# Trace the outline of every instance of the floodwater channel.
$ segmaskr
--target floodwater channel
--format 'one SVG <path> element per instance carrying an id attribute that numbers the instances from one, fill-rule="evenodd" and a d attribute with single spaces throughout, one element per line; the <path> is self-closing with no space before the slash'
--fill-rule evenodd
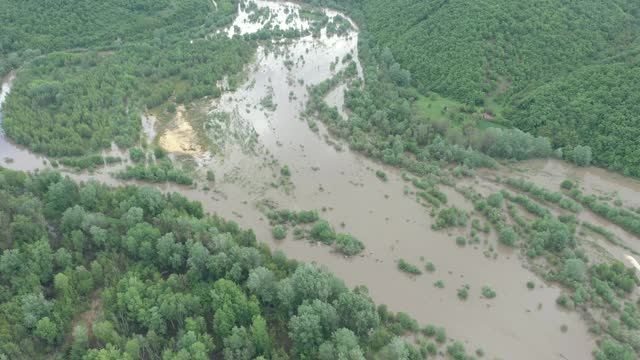
<path id="1" fill-rule="evenodd" d="M 579 313 L 560 310 L 555 301 L 561 291 L 560 287 L 546 284 L 528 269 L 518 252 L 498 245 L 493 234 L 486 236 L 487 245 L 456 246 L 455 236 L 468 236 L 469 229 L 434 231 L 429 211 L 404 192 L 406 184 L 400 170 L 382 165 L 349 150 L 347 145 L 330 137 L 322 124 L 315 133 L 301 117 L 308 99 L 308 87 L 327 79 L 346 66 L 341 60 L 348 54 L 357 60 L 358 29 L 354 27 L 345 34 L 329 36 L 323 28 L 320 37 L 309 36 L 260 46 L 254 63 L 247 67 L 246 80 L 237 90 L 223 93 L 222 97 L 199 107 L 207 116 L 202 129 L 216 145 L 216 153 L 203 150 L 194 154 L 201 172 L 210 168 L 217 176 L 210 190 L 166 184 L 155 186 L 163 191 L 177 191 L 191 199 L 201 201 L 207 211 L 218 214 L 256 232 L 258 239 L 296 259 L 325 265 L 350 286 L 365 285 L 376 302 L 386 304 L 394 311 L 406 311 L 423 325 L 428 323 L 446 327 L 448 337 L 464 341 L 471 352 L 480 347 L 492 358 L 515 359 L 588 359 L 596 345 Z M 266 216 L 255 206 L 265 200 L 291 210 L 316 210 L 339 231 L 351 233 L 366 244 L 363 256 L 349 258 L 333 253 L 329 247 L 294 240 L 291 234 L 284 240 L 274 240 Z M 637 206 L 640 202 L 638 183 L 591 168 L 578 173 L 564 162 L 528 162 L 521 165 L 520 173 L 557 191 L 564 177 L 578 177 L 598 188 L 617 190 L 624 201 Z M 0 131 L 0 166 L 30 171 L 50 166 L 47 160 L 11 143 Z M 257 7 L 269 7 L 271 19 L 283 28 L 308 28 L 307 21 L 298 15 L 291 21 L 289 14 L 298 14 L 300 4 L 256 0 Z M 435 263 L 436 272 L 410 277 L 396 269 L 400 257 L 423 267 L 426 260 Z M 90 174 L 68 173 L 76 180 L 96 179 L 111 185 L 129 184 L 109 176 L 114 169 L 105 167 Z M 229 31 L 230 36 L 239 29 L 243 34 L 258 31 L 261 27 L 250 21 L 243 9 Z M 442 187 L 452 205 L 471 210 L 473 205 L 452 189 Z M 164 135 L 153 128 L 153 116 L 144 116 L 145 134 L 152 139 Z M 332 91 L 328 101 L 340 109 L 344 100 L 342 91 Z M 498 296 L 490 300 L 481 297 L 481 287 L 489 284 Z M 456 297 L 457 288 L 470 285 L 470 296 L 465 302 Z M 1 100 L 5 100 L 15 73 L 3 80 Z M 291 169 L 289 182 L 281 183 L 280 168 L 285 165 Z M 482 252 L 488 244 L 496 247 L 497 257 L 485 257 Z M 376 177 L 375 170 L 384 170 L 389 177 L 386 183 Z M 432 284 L 441 279 L 446 286 L 441 290 Z M 537 283 L 534 290 L 526 289 L 528 280 Z M 340 13 L 324 9 L 325 14 L 331 18 Z M 569 326 L 566 334 L 561 331 L 561 325 Z M 266 98 L 275 106 L 264 106 Z"/>

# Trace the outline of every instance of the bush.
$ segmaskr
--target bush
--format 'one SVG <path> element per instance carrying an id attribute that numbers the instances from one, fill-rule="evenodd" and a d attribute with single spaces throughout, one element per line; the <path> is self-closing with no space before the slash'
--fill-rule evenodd
<path id="1" fill-rule="evenodd" d="M 561 184 L 561 188 L 567 190 L 571 190 L 575 185 L 571 180 L 565 179 Z"/>
<path id="2" fill-rule="evenodd" d="M 144 160 L 146 156 L 145 155 L 144 151 L 138 148 L 131 148 L 129 151 L 130 158 L 134 163 L 138 163 Z"/>
<path id="3" fill-rule="evenodd" d="M 439 213 L 435 224 L 431 225 L 434 230 L 439 230 L 445 228 L 459 226 L 465 226 L 468 221 L 468 216 L 466 212 L 455 207 L 449 207 L 451 208 L 442 209 Z"/>
<path id="4" fill-rule="evenodd" d="M 336 241 L 335 245 L 337 250 L 342 253 L 348 256 L 352 256 L 357 254 L 363 251 L 365 247 L 363 243 L 359 240 L 353 236 L 348 234 L 337 234 Z"/>
<path id="5" fill-rule="evenodd" d="M 427 271 L 431 272 L 435 272 L 436 268 L 434 264 L 431 262 L 427 262 L 425 266 Z"/>
<path id="6" fill-rule="evenodd" d="M 431 337 L 435 335 L 436 329 L 437 328 L 433 325 L 427 324 L 422 330 L 422 334 L 427 337 Z"/>
<path id="7" fill-rule="evenodd" d="M 490 299 L 492 299 L 496 297 L 496 293 L 490 286 L 486 285 L 482 287 L 482 294 L 485 298 Z"/>
<path id="8" fill-rule="evenodd" d="M 330 246 L 334 242 L 336 237 L 336 233 L 330 225 L 326 220 L 317 220 L 311 230 L 310 234 L 313 240 L 321 241 L 326 244 Z"/>
<path id="9" fill-rule="evenodd" d="M 526 284 L 527 288 L 530 289 L 534 289 L 535 287 L 535 283 L 532 281 L 528 281 Z"/>
<path id="10" fill-rule="evenodd" d="M 500 193 L 495 193 L 490 195 L 487 199 L 487 204 L 492 207 L 497 208 L 501 208 L 503 203 L 503 195 Z"/>
<path id="11" fill-rule="evenodd" d="M 516 243 L 518 239 L 518 236 L 516 232 L 510 227 L 506 227 L 501 230 L 499 237 L 499 241 L 503 244 L 509 246 L 515 246 Z"/>
<path id="12" fill-rule="evenodd" d="M 466 238 L 460 236 L 456 238 L 456 243 L 458 246 L 462 246 L 462 247 L 466 246 L 467 242 Z"/>
<path id="13" fill-rule="evenodd" d="M 466 285 L 461 288 L 457 290 L 457 294 L 458 298 L 462 300 L 466 300 L 468 297 L 469 287 L 470 289 L 469 285 Z"/>
<path id="14" fill-rule="evenodd" d="M 563 270 L 562 275 L 566 281 L 575 281 L 580 282 L 584 281 L 586 274 L 586 269 L 585 265 L 583 261 L 579 259 L 569 259 L 565 261 L 565 265 Z"/>
<path id="15" fill-rule="evenodd" d="M 386 181 L 388 180 L 387 175 L 386 173 L 380 170 L 377 170 L 376 172 L 376 176 L 383 181 L 387 182 Z"/>
<path id="16" fill-rule="evenodd" d="M 291 173 L 289 167 L 286 165 L 285 165 L 281 168 L 280 173 L 283 177 L 290 177 L 291 175 Z"/>
<path id="17" fill-rule="evenodd" d="M 398 268 L 403 271 L 411 274 L 418 275 L 422 274 L 422 271 L 416 266 L 410 263 L 403 259 L 400 259 L 398 263 Z"/>
<path id="18" fill-rule="evenodd" d="M 207 170 L 206 175 L 206 179 L 211 182 L 215 181 L 215 173 L 211 170 Z"/>
<path id="19" fill-rule="evenodd" d="M 459 341 L 455 341 L 454 343 L 448 346 L 447 347 L 447 352 L 451 357 L 452 358 L 456 360 L 467 360 L 466 350 L 463 343 Z"/>
<path id="20" fill-rule="evenodd" d="M 443 281 L 444 280 L 437 280 L 434 284 L 435 287 L 443 289 L 445 285 Z"/>
<path id="21" fill-rule="evenodd" d="M 272 228 L 272 234 L 275 239 L 280 240 L 284 239 L 287 235 L 287 228 L 282 225 L 277 225 Z"/>
<path id="22" fill-rule="evenodd" d="M 438 327 L 435 332 L 435 338 L 436 342 L 440 343 L 444 343 L 447 339 L 447 337 L 445 329 L 441 327 Z"/>
<path id="23" fill-rule="evenodd" d="M 301 211 L 297 213 L 296 218 L 299 223 L 307 224 L 310 223 L 316 222 L 319 218 L 318 213 L 315 211 Z"/>

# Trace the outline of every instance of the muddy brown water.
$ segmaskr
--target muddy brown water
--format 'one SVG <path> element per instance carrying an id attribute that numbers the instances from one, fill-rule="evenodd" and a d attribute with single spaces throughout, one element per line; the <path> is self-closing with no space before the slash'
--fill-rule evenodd
<path id="1" fill-rule="evenodd" d="M 216 173 L 216 182 L 209 191 L 165 184 L 156 186 L 163 191 L 178 191 L 191 199 L 201 201 L 206 210 L 236 221 L 242 226 L 255 229 L 258 239 L 296 259 L 323 264 L 351 286 L 366 285 L 375 302 L 386 304 L 395 311 L 406 311 L 422 324 L 430 323 L 445 327 L 450 337 L 465 341 L 470 352 L 481 346 L 489 356 L 509 359 L 589 359 L 596 344 L 577 313 L 562 311 L 555 303 L 561 288 L 547 285 L 526 268 L 516 252 L 497 245 L 493 234 L 485 239 L 497 249 L 497 259 L 483 257 L 484 244 L 462 247 L 455 245 L 455 236 L 469 236 L 469 229 L 433 232 L 429 211 L 415 201 L 414 196 L 404 194 L 405 183 L 399 170 L 384 166 L 348 150 L 348 146 L 328 137 L 326 129 L 319 123 L 319 133 L 314 133 L 300 116 L 308 97 L 307 86 L 316 84 L 330 77 L 344 66 L 340 61 L 332 72 L 330 64 L 350 53 L 357 59 L 357 31 L 329 38 L 323 30 L 321 38 L 306 37 L 259 48 L 255 62 L 247 68 L 247 80 L 237 91 L 224 93 L 222 98 L 211 102 L 204 109 L 213 120 L 215 114 L 229 114 L 229 123 L 214 123 L 223 131 L 210 136 L 225 137 L 216 153 L 205 152 L 196 156 L 201 172 L 209 168 Z M 349 259 L 333 253 L 330 248 L 288 238 L 281 241 L 272 240 L 269 223 L 255 205 L 264 199 L 274 201 L 279 207 L 295 210 L 316 209 L 340 231 L 348 232 L 360 238 L 367 247 L 363 255 Z M 583 185 L 616 190 L 625 201 L 640 203 L 637 183 L 594 168 L 577 170 L 563 162 L 526 162 L 518 165 L 531 180 L 556 190 L 566 176 L 580 177 Z M 0 134 L 0 165 L 13 169 L 32 170 L 46 167 L 43 158 L 15 145 Z M 401 257 L 423 268 L 426 261 L 432 261 L 438 270 L 416 277 L 408 276 L 397 270 L 397 262 Z M 69 174 L 77 180 L 95 179 L 114 185 L 129 183 L 112 178 L 109 174 L 115 168 L 103 168 L 92 174 Z M 298 9 L 298 5 L 281 2 L 256 1 L 257 5 L 269 7 L 277 21 L 286 21 L 283 8 Z M 470 210 L 473 206 L 452 189 L 443 187 L 449 198 L 449 203 Z M 261 27 L 247 22 L 248 15 L 242 11 L 235 24 L 244 33 L 256 32 Z M 280 167 L 287 164 L 292 173 L 290 184 L 273 186 L 281 181 Z M 327 101 L 342 110 L 343 91 L 330 92 Z M 150 140 L 156 136 L 152 117 L 144 117 L 145 133 Z M 496 299 L 488 300 L 481 298 L 481 287 L 489 284 L 497 293 Z M 456 290 L 466 284 L 471 286 L 469 299 L 463 302 L 456 297 Z M 276 110 L 265 109 L 259 104 L 270 93 Z M 375 170 L 384 170 L 390 177 L 386 183 L 375 177 Z M 8 92 L 13 76 L 3 81 L 2 100 Z M 296 19 L 285 25 L 302 28 L 308 25 L 301 19 Z M 444 280 L 445 288 L 440 290 L 432 285 L 436 280 Z M 536 290 L 528 290 L 525 284 L 532 279 L 537 285 Z M 568 333 L 561 333 L 561 325 L 568 325 Z M 284 65 L 287 59 L 293 61 L 293 67 Z M 5 162 L 5 157 L 13 157 L 13 162 Z M 329 17 L 338 14 L 327 10 Z M 256 138 L 252 144 L 246 138 Z"/>

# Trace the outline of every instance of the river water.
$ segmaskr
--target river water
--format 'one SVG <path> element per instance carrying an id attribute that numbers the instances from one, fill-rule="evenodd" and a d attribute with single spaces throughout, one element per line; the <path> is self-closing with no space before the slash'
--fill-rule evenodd
<path id="1" fill-rule="evenodd" d="M 217 152 L 205 151 L 196 155 L 201 172 L 209 168 L 217 174 L 210 191 L 167 184 L 156 186 L 163 191 L 177 191 L 192 199 L 201 201 L 207 210 L 255 230 L 258 239 L 296 259 L 325 265 L 351 286 L 366 285 L 375 302 L 387 304 L 392 310 L 408 312 L 422 324 L 430 323 L 445 327 L 449 336 L 464 341 L 470 351 L 482 347 L 489 356 L 507 359 L 589 359 L 596 343 L 577 313 L 563 311 L 555 303 L 561 288 L 545 284 L 528 269 L 518 253 L 497 244 L 494 234 L 486 236 L 487 244 L 459 247 L 455 242 L 456 236 L 468 236 L 469 229 L 433 232 L 428 211 L 404 191 L 406 186 L 399 170 L 384 166 L 349 150 L 347 145 L 329 137 L 321 123 L 315 133 L 300 116 L 308 99 L 308 87 L 330 77 L 345 66 L 340 60 L 333 70 L 330 64 L 350 53 L 356 60 L 358 34 L 355 27 L 345 35 L 328 37 L 324 29 L 319 38 L 307 37 L 260 46 L 254 63 L 247 68 L 246 81 L 237 89 L 194 109 L 206 115 L 204 129 L 216 144 Z M 272 240 L 269 223 L 255 205 L 265 200 L 291 210 L 316 209 L 340 231 L 351 233 L 363 241 L 367 247 L 363 256 L 349 259 L 331 252 L 329 248 L 287 238 L 281 241 Z M 563 162 L 528 162 L 521 165 L 521 173 L 556 190 L 565 176 L 580 176 Z M 0 134 L 0 165 L 13 169 L 32 170 L 47 167 L 43 158 L 16 146 Z M 616 190 L 629 204 L 639 200 L 637 183 L 591 168 L 593 186 Z M 300 5 L 284 2 L 255 1 L 258 6 L 270 8 L 271 18 L 283 27 L 307 28 L 309 23 L 298 15 L 287 22 L 290 13 L 297 14 Z M 416 277 L 408 276 L 396 269 L 400 257 L 417 264 L 432 261 L 438 270 Z M 124 183 L 109 176 L 110 167 L 88 174 L 69 174 L 78 180 L 97 179 L 115 186 Z M 242 11 L 228 34 L 239 28 L 243 34 L 258 31 L 261 27 L 250 22 L 248 14 Z M 444 188 L 452 205 L 471 210 L 473 205 L 452 189 Z M 326 101 L 342 110 L 343 93 L 339 90 L 330 93 Z M 144 116 L 145 133 L 151 139 L 156 136 L 152 116 Z M 456 297 L 456 290 L 466 284 L 471 286 L 469 299 L 463 302 Z M 495 300 L 482 299 L 480 289 L 489 284 L 497 293 Z M 281 183 L 280 169 L 285 164 L 291 169 L 291 180 Z M 486 258 L 482 253 L 490 244 L 497 249 L 498 257 Z M 375 177 L 375 170 L 384 170 L 390 178 L 386 183 Z M 3 81 L 2 100 L 8 92 L 13 77 Z M 265 98 L 271 98 L 275 108 L 260 106 Z M 537 282 L 536 290 L 528 290 L 525 284 L 531 280 Z M 440 290 L 432 285 L 437 280 L 444 280 L 445 288 Z M 560 332 L 561 325 L 568 325 L 568 333 Z M 323 10 L 331 18 L 339 13 Z"/>

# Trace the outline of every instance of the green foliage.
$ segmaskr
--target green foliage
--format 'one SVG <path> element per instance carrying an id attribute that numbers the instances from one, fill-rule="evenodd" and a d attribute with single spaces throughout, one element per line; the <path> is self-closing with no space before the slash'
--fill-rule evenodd
<path id="1" fill-rule="evenodd" d="M 276 240 L 280 240 L 284 239 L 287 235 L 287 230 L 285 226 L 281 225 L 277 225 L 272 228 L 272 235 Z"/>
<path id="2" fill-rule="evenodd" d="M 286 165 L 285 165 L 281 168 L 280 172 L 282 176 L 286 177 L 290 177 L 291 175 L 291 173 L 289 167 Z"/>
<path id="3" fill-rule="evenodd" d="M 331 226 L 326 220 L 317 220 L 314 224 L 311 230 L 310 234 L 312 238 L 317 241 L 320 241 L 328 245 L 332 245 L 336 238 L 336 234 L 334 229 Z"/>
<path id="4" fill-rule="evenodd" d="M 636 354 L 631 346 L 627 344 L 621 344 L 616 341 L 612 339 L 605 339 L 600 346 L 598 350 L 594 352 L 595 360 L 632 360 L 636 358 Z"/>
<path id="5" fill-rule="evenodd" d="M 511 178 L 507 178 L 504 182 L 508 185 L 516 188 L 531 195 L 539 200 L 546 201 L 557 204 L 561 207 L 575 213 L 582 211 L 582 207 L 572 199 L 566 197 L 562 194 L 558 192 L 553 192 L 543 187 L 536 186 L 533 182 L 530 182 L 523 179 Z"/>
<path id="6" fill-rule="evenodd" d="M 150 357 L 204 359 L 220 356 L 234 359 L 336 356 L 364 360 L 364 354 L 374 355 L 392 341 L 389 328 L 416 330 L 417 324 L 405 314 L 396 316 L 384 310 L 385 322 L 381 322 L 379 313 L 364 289 L 349 290 L 342 281 L 318 266 L 288 260 L 280 253 L 272 254 L 267 247 L 258 244 L 252 231 L 240 230 L 236 224 L 203 213 L 202 206 L 175 193 L 164 194 L 149 187 L 112 188 L 93 182 L 78 184 L 49 171 L 28 175 L 0 169 L 1 218 L 13 225 L 10 232 L 0 232 L 0 243 L 9 246 L 0 253 L 0 284 L 3 290 L 0 302 L 0 342 L 4 357 L 15 358 L 122 358 Z M 77 319 L 85 318 L 88 309 L 93 323 L 77 323 Z M 152 339 L 154 347 L 143 348 Z M 378 340 L 376 349 L 368 346 Z M 313 211 L 304 216 L 314 219 Z"/>
<path id="7" fill-rule="evenodd" d="M 500 193 L 493 193 L 487 197 L 487 204 L 492 207 L 497 208 L 501 208 L 503 203 L 503 195 Z"/>
<path id="8" fill-rule="evenodd" d="M 636 274 L 634 268 L 627 268 L 621 261 L 617 261 L 612 264 L 605 264 L 605 263 L 596 265 L 590 268 L 590 272 L 594 278 L 608 283 L 611 287 L 618 288 L 628 293 L 632 292 L 640 284 L 640 280 Z"/>
<path id="9" fill-rule="evenodd" d="M 592 157 L 595 164 L 607 167 L 631 176 L 640 176 L 640 163 L 634 152 L 636 139 L 640 136 L 638 128 L 639 117 L 631 104 L 638 103 L 636 87 L 640 76 L 636 62 L 637 55 L 629 56 L 621 55 L 608 64 L 583 67 L 546 85 L 534 90 L 518 104 L 517 110 L 512 114 L 515 125 L 526 131 L 550 137 L 555 145 L 566 148 L 567 159 L 581 166 L 589 165 Z M 637 46 L 628 53 L 633 54 L 637 53 Z M 625 59 L 635 64 L 625 63 Z"/>
<path id="10" fill-rule="evenodd" d="M 183 170 L 176 168 L 168 158 L 164 158 L 156 163 L 146 165 L 142 163 L 137 164 L 133 166 L 128 166 L 123 170 L 116 173 L 115 177 L 126 180 L 132 179 L 141 180 L 157 183 L 172 182 L 183 185 L 193 185 L 193 178 Z"/>
<path id="11" fill-rule="evenodd" d="M 353 256 L 358 254 L 364 250 L 365 246 L 360 240 L 353 236 L 348 234 L 338 234 L 336 238 L 335 244 L 336 248 L 339 252 L 348 256 Z"/>
<path id="12" fill-rule="evenodd" d="M 125 149 L 134 146 L 140 140 L 140 111 L 163 104 L 172 95 L 177 102 L 186 102 L 206 96 L 218 96 L 220 92 L 215 83 L 224 76 L 239 72 L 253 54 L 253 46 L 239 39 L 227 39 L 221 36 L 205 41 L 199 32 L 207 28 L 213 33 L 217 26 L 227 23 L 235 11 L 210 11 L 212 4 L 204 0 L 188 0 L 176 5 L 168 1 L 139 1 L 134 4 L 104 3 L 92 0 L 80 6 L 70 3 L 52 7 L 36 1 L 29 1 L 23 4 L 12 2 L 4 4 L 5 11 L 0 15 L 5 44 L 0 51 L 0 63 L 8 52 L 32 49 L 45 55 L 36 57 L 21 70 L 3 108 L 3 127 L 9 137 L 35 151 L 52 156 L 80 156 L 109 147 L 114 142 Z"/>
<path id="13" fill-rule="evenodd" d="M 457 290 L 457 294 L 458 298 L 462 300 L 466 300 L 468 297 L 469 287 L 470 289 L 469 285 L 464 285 L 464 286 L 460 288 Z"/>
<path id="14" fill-rule="evenodd" d="M 400 270 L 410 274 L 417 275 L 423 274 L 422 273 L 422 271 L 416 266 L 410 263 L 404 259 L 399 259 L 398 263 L 398 267 Z"/>
<path id="15" fill-rule="evenodd" d="M 451 344 L 452 345 L 447 346 L 447 352 L 453 359 L 458 360 L 467 360 L 468 358 L 466 354 L 466 350 L 464 345 L 461 341 L 456 341 Z"/>
<path id="16" fill-rule="evenodd" d="M 581 282 L 585 280 L 586 274 L 586 267 L 583 261 L 577 258 L 575 259 L 566 259 L 564 267 L 562 274 L 563 278 L 568 281 L 572 281 Z"/>
<path id="17" fill-rule="evenodd" d="M 490 286 L 486 285 L 482 287 L 482 294 L 485 298 L 490 299 L 492 299 L 496 297 L 496 293 Z"/>
<path id="18" fill-rule="evenodd" d="M 590 166 L 592 159 L 592 149 L 588 146 L 576 145 L 568 156 L 568 157 L 572 162 L 579 166 Z"/>
<path id="19" fill-rule="evenodd" d="M 144 151 L 142 149 L 136 148 L 131 148 L 129 151 L 130 158 L 134 163 L 138 163 L 145 160 L 146 155 Z"/>
<path id="20" fill-rule="evenodd" d="M 634 153 L 634 142 L 640 137 L 636 105 L 640 73 L 637 65 L 638 43 L 633 40 L 639 28 L 637 20 L 638 3 L 626 0 L 586 1 L 569 3 L 558 0 L 524 4 L 511 0 L 484 0 L 471 3 L 409 0 L 402 0 L 391 7 L 384 0 L 365 0 L 362 7 L 366 24 L 381 48 L 390 47 L 382 53 L 381 62 L 390 66 L 398 62 L 410 71 L 413 84 L 423 93 L 433 91 L 473 106 L 488 106 L 502 112 L 494 120 L 503 121 L 503 115 L 522 130 L 549 137 L 555 146 L 567 148 L 570 160 L 576 160 L 571 153 L 579 145 L 592 146 L 594 162 L 634 176 L 640 175 L 640 163 Z M 588 164 L 588 156 L 579 154 L 580 164 Z"/>
<path id="21" fill-rule="evenodd" d="M 570 196 L 578 202 L 590 209 L 599 215 L 620 226 L 633 234 L 640 235 L 640 214 L 627 209 L 608 205 L 607 203 L 598 201 L 596 197 L 592 195 L 587 196 L 583 195 L 581 191 L 577 189 L 573 189 L 569 193 Z"/>
<path id="22" fill-rule="evenodd" d="M 376 173 L 375 173 L 378 178 L 386 182 L 388 180 L 387 175 L 384 171 L 381 170 L 377 170 Z"/>
<path id="23" fill-rule="evenodd" d="M 435 272 L 436 268 L 434 264 L 431 262 L 427 262 L 425 266 L 427 271 L 430 272 Z"/>
<path id="24" fill-rule="evenodd" d="M 499 241 L 503 244 L 509 246 L 515 246 L 515 245 L 518 240 L 518 236 L 517 234 L 512 227 L 504 227 L 500 232 L 499 237 Z"/>
<path id="25" fill-rule="evenodd" d="M 535 288 L 535 283 L 532 281 L 528 281 L 526 284 L 527 288 L 531 290 Z"/>
<path id="26" fill-rule="evenodd" d="M 215 175 L 214 171 L 209 169 L 206 173 L 206 177 L 207 181 L 211 182 L 215 181 Z"/>
<path id="27" fill-rule="evenodd" d="M 561 188 L 567 190 L 571 190 L 575 185 L 571 180 L 567 179 L 565 179 L 561 184 Z"/>
<path id="28" fill-rule="evenodd" d="M 451 207 L 440 210 L 437 217 L 436 223 L 432 225 L 433 230 L 438 230 L 450 227 L 457 227 L 466 226 L 468 220 L 468 216 L 466 212 L 457 208 L 456 206 Z"/>

